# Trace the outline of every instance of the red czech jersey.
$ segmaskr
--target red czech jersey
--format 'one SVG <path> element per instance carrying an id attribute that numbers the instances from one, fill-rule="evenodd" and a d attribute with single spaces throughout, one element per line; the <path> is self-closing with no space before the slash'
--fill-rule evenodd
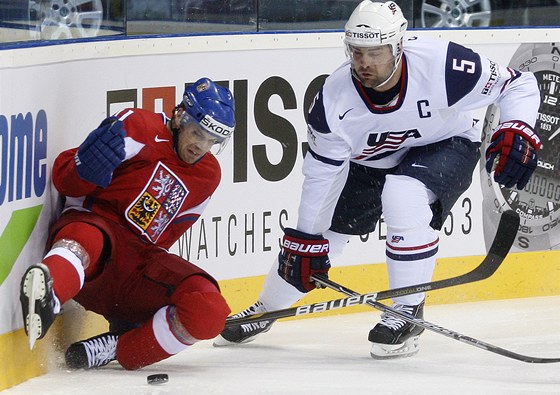
<path id="1" fill-rule="evenodd" d="M 171 247 L 178 239 L 200 216 L 220 182 L 221 170 L 218 161 L 211 153 L 206 153 L 196 164 L 187 164 L 180 159 L 174 149 L 172 135 L 166 125 L 168 118 L 164 115 L 140 109 L 125 109 L 116 116 L 124 122 L 126 159 L 114 170 L 112 181 L 107 188 L 101 188 L 79 177 L 74 160 L 78 148 L 70 149 L 61 153 L 56 159 L 53 167 L 52 176 L 54 185 L 59 192 L 66 197 L 65 210 L 72 208 L 91 211 L 118 224 L 127 227 L 147 241 L 165 248 Z"/>

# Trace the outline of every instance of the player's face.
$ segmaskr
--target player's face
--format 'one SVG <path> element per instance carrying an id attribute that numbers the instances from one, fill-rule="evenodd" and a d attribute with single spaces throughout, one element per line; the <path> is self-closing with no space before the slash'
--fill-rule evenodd
<path id="1" fill-rule="evenodd" d="M 388 79 L 392 73 L 395 61 L 395 57 L 393 55 L 391 45 L 384 45 L 375 47 L 359 47 L 349 46 L 349 52 L 352 60 L 352 64 L 355 72 L 364 86 L 374 88 Z"/>
<path id="2" fill-rule="evenodd" d="M 181 125 L 178 137 L 177 146 L 177 152 L 180 158 L 185 162 L 189 164 L 193 164 L 209 151 L 214 145 L 218 143 L 217 139 L 213 137 L 198 125 L 195 123 L 189 123 L 185 125 Z"/>

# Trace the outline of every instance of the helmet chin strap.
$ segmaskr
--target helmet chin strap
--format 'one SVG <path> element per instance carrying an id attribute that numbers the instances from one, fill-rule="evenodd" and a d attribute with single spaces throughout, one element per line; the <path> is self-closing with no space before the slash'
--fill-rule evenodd
<path id="1" fill-rule="evenodd" d="M 180 130 L 180 128 L 174 126 L 174 120 L 176 112 L 182 107 L 183 109 L 182 104 L 178 104 L 173 110 L 171 118 L 169 121 L 169 128 L 172 132 L 173 145 L 175 152 L 179 153 L 178 152 L 178 137 Z"/>
<path id="2" fill-rule="evenodd" d="M 402 59 L 403 54 L 401 49 L 399 56 L 395 58 L 394 63 L 394 65 L 391 74 L 382 82 L 374 87 L 372 88 L 374 89 L 379 88 L 387 84 L 395 74 L 398 69 L 400 63 Z M 352 71 L 353 75 L 361 81 L 361 80 L 357 74 L 352 67 Z"/>
<path id="3" fill-rule="evenodd" d="M 398 57 L 400 58 L 397 60 L 395 60 L 395 63 L 392 71 L 388 78 L 383 82 L 377 85 L 374 89 L 377 88 L 381 87 L 387 84 L 395 74 L 398 68 L 398 66 L 400 63 L 402 57 Z"/>

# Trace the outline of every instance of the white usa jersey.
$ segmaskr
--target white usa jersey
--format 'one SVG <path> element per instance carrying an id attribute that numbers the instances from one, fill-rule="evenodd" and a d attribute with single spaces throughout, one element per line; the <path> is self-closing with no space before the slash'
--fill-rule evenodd
<path id="1" fill-rule="evenodd" d="M 400 92 L 396 100 L 385 106 L 377 106 L 371 102 L 362 85 L 352 77 L 350 60 L 345 63 L 327 78 L 310 109 L 308 119 L 308 134 L 309 150 L 303 166 L 305 178 L 299 212 L 298 229 L 313 234 L 322 233 L 329 228 L 336 203 L 344 185 L 350 161 L 371 167 L 388 169 L 398 165 L 411 147 L 422 146 L 457 136 L 476 142 L 481 142 L 481 124 L 470 114 L 472 110 L 496 104 L 500 107 L 500 121 L 520 120 L 530 125 L 535 125 L 539 99 L 537 84 L 533 73 L 522 73 L 507 67 L 503 67 L 471 50 L 455 43 L 422 37 L 410 37 L 404 44 L 403 66 Z"/>

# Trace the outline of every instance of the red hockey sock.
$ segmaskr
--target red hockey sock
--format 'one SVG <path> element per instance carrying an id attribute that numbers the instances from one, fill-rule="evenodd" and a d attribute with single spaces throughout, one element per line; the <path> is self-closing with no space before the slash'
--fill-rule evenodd
<path id="1" fill-rule="evenodd" d="M 49 269 L 53 282 L 53 287 L 54 293 L 59 300 L 61 305 L 74 297 L 81 290 L 81 282 L 80 277 L 75 267 L 66 259 L 59 255 L 54 254 L 49 256 L 42 261 Z"/>
<path id="2" fill-rule="evenodd" d="M 155 336 L 153 329 L 153 318 L 140 327 L 129 331 L 119 337 L 117 345 L 117 349 L 116 353 L 118 362 L 127 370 L 136 370 L 155 363 L 172 356 L 172 354 L 167 353 L 160 345 Z"/>
<path id="3" fill-rule="evenodd" d="M 100 258 L 104 243 L 104 237 L 101 231 L 96 227 L 87 223 L 75 222 L 67 225 L 60 229 L 55 238 L 53 247 L 43 262 L 49 269 L 53 282 L 54 293 L 59 300 L 61 305 L 76 296 L 83 284 L 85 277 L 93 274 L 97 271 L 99 258 Z M 57 243 L 64 239 L 69 240 L 78 244 L 89 258 L 89 266 L 84 269 L 80 258 L 63 245 L 57 247 Z"/>

